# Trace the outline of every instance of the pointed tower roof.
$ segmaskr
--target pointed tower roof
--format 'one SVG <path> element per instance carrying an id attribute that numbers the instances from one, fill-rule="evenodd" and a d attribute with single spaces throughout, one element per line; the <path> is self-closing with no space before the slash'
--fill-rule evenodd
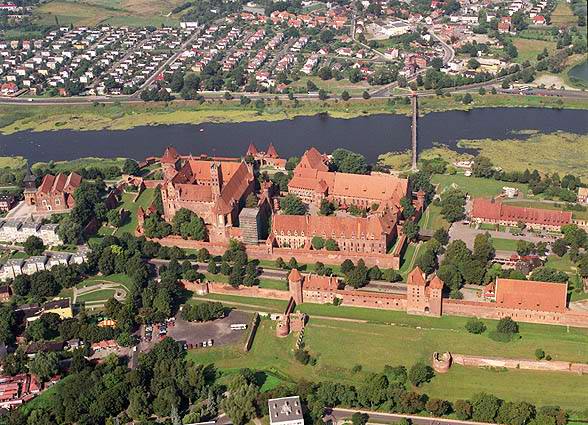
<path id="1" fill-rule="evenodd" d="M 161 163 L 175 163 L 178 157 L 178 153 L 176 149 L 172 146 L 168 146 L 165 150 L 163 155 L 161 158 Z"/>
<path id="2" fill-rule="evenodd" d="M 436 289 L 443 289 L 444 287 L 444 282 L 435 274 L 433 278 L 431 279 L 429 284 L 431 288 Z"/>
<path id="3" fill-rule="evenodd" d="M 302 281 L 302 276 L 299 271 L 295 268 L 293 268 L 290 272 L 288 276 L 288 280 L 293 282 L 297 282 Z"/>
<path id="4" fill-rule="evenodd" d="M 26 172 L 26 174 L 23 180 L 23 185 L 25 189 L 34 190 L 36 189 L 36 178 L 32 173 L 30 168 L 27 163 Z"/>
<path id="5" fill-rule="evenodd" d="M 250 156 L 248 155 L 254 156 L 258 154 L 258 151 L 256 147 L 253 143 L 250 143 L 246 152 L 246 156 Z"/>
<path id="6" fill-rule="evenodd" d="M 266 156 L 272 158 L 278 158 L 279 156 L 276 149 L 275 148 L 271 142 L 268 147 L 266 152 Z"/>
<path id="7" fill-rule="evenodd" d="M 409 274 L 407 280 L 407 285 L 410 285 L 425 286 L 426 282 L 424 274 L 422 270 L 417 265 Z"/>

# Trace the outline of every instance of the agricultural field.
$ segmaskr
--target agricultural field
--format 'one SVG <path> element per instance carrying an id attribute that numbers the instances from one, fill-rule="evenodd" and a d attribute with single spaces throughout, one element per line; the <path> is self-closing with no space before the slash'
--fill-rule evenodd
<path id="1" fill-rule="evenodd" d="M 576 175 L 586 181 L 588 177 L 588 170 L 584 166 L 588 161 L 588 135 L 561 132 L 546 134 L 533 134 L 524 140 L 495 140 L 489 139 L 460 141 L 460 147 L 478 149 L 481 155 L 488 157 L 494 164 L 498 164 L 507 171 L 520 171 L 538 169 L 545 173 L 552 173 L 557 172 L 561 175 L 570 174 Z"/>
<path id="2" fill-rule="evenodd" d="M 386 364 L 411 366 L 415 361 L 428 361 L 433 351 L 449 350 L 462 353 L 494 355 L 498 352 L 510 357 L 532 357 L 535 349 L 539 346 L 559 359 L 582 359 L 582 345 L 588 342 L 587 331 L 572 329 L 569 335 L 564 328 L 521 325 L 521 340 L 506 344 L 496 342 L 484 335 L 469 335 L 463 328 L 466 318 L 433 319 L 408 317 L 405 313 L 353 308 L 302 304 L 301 310 L 311 312 L 311 320 L 305 332 L 305 346 L 318 361 L 316 366 L 303 366 L 295 360 L 293 354 L 294 340 L 293 335 L 283 339 L 275 337 L 275 324 L 266 320 L 262 321 L 251 351 L 245 354 L 237 347 L 221 347 L 208 350 L 191 351 L 189 355 L 195 361 L 205 363 L 214 362 L 221 370 L 245 367 L 272 372 L 287 379 L 330 380 L 360 385 L 373 372 L 380 372 Z M 541 405 L 559 404 L 566 408 L 578 409 L 588 402 L 588 377 L 549 373 L 513 371 L 498 371 L 455 367 L 447 374 L 437 376 L 421 390 L 432 397 L 466 398 L 477 392 L 485 391 L 510 400 L 527 400 Z M 342 316 L 399 319 L 395 326 L 382 323 L 364 323 L 317 318 L 313 312 L 324 313 L 334 309 Z M 352 367 L 360 364 L 363 370 L 353 373 Z M 570 384 L 579 390 L 569 394 Z M 493 327 L 495 322 L 488 322 L 488 327 Z M 438 327 L 428 328 L 438 322 Z M 512 386 L 513 379 L 519 384 Z"/>
<path id="3" fill-rule="evenodd" d="M 156 2 L 147 0 L 83 0 L 77 1 L 57 0 L 44 3 L 34 11 L 34 16 L 39 24 L 53 25 L 57 23 L 58 25 L 93 26 L 104 24 L 116 26 L 143 26 L 150 25 L 154 26 L 169 25 L 177 26 L 179 22 L 178 16 L 171 16 L 171 10 L 184 2 L 180 0 L 165 0 Z"/>
<path id="4" fill-rule="evenodd" d="M 563 0 L 560 0 L 551 15 L 551 22 L 553 25 L 562 26 L 573 25 L 577 23 L 577 17 L 575 17 L 571 8 L 567 1 Z"/>

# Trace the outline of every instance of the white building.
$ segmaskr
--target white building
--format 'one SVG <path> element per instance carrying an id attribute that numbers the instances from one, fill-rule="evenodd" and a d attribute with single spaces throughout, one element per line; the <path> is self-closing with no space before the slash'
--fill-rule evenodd
<path id="1" fill-rule="evenodd" d="M 304 422 L 302 408 L 299 396 L 293 396 L 289 397 L 270 399 L 268 402 L 270 417 L 270 425 L 304 425 Z"/>

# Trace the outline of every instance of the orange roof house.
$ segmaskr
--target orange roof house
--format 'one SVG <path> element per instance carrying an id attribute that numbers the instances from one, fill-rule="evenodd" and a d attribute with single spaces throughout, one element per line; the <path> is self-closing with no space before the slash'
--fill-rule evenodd
<path id="1" fill-rule="evenodd" d="M 518 309 L 551 312 L 565 312 L 567 304 L 567 284 L 559 283 L 497 278 L 495 288 L 495 301 L 498 306 L 511 309 Z"/>
<path id="2" fill-rule="evenodd" d="M 513 206 L 503 202 L 482 198 L 474 198 L 471 214 L 471 218 L 481 222 L 505 224 L 514 224 L 521 222 L 532 227 L 547 229 L 559 229 L 561 226 L 572 223 L 572 213 L 568 211 L 561 211 Z"/>

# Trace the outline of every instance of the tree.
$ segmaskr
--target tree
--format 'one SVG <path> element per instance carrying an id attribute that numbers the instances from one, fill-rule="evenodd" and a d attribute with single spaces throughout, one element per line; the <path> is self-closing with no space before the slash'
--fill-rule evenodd
<path id="1" fill-rule="evenodd" d="M 449 189 L 442 194 L 441 199 L 439 204 L 441 208 L 441 213 L 445 219 L 452 223 L 461 220 L 465 217 L 465 194 L 457 189 Z"/>
<path id="2" fill-rule="evenodd" d="M 121 212 L 118 210 L 115 209 L 108 211 L 107 215 L 108 223 L 112 226 L 117 228 L 121 226 L 122 225 Z"/>
<path id="3" fill-rule="evenodd" d="M 44 252 L 45 246 L 42 239 L 36 236 L 32 235 L 26 239 L 23 246 L 24 246 L 25 253 L 31 256 L 40 255 Z"/>
<path id="4" fill-rule="evenodd" d="M 445 400 L 438 399 L 432 398 L 427 401 L 425 405 L 426 410 L 432 414 L 432 415 L 440 417 L 446 414 L 451 410 L 451 406 L 449 402 Z"/>
<path id="5" fill-rule="evenodd" d="M 530 276 L 530 280 L 549 282 L 567 283 L 569 276 L 565 272 L 559 271 L 555 269 L 550 267 L 542 266 L 534 269 Z"/>
<path id="6" fill-rule="evenodd" d="M 228 387 L 229 395 L 221 402 L 221 406 L 224 411 L 229 417 L 235 425 L 243 425 L 255 416 L 255 402 L 258 390 L 253 383 L 248 383 L 242 375 L 238 374 L 230 382 Z"/>
<path id="7" fill-rule="evenodd" d="M 465 400 L 457 400 L 453 405 L 453 409 L 458 419 L 463 420 L 469 420 L 472 416 L 472 406 L 470 402 Z"/>
<path id="8" fill-rule="evenodd" d="M 346 149 L 339 148 L 332 151 L 332 161 L 334 169 L 337 171 L 354 174 L 367 174 L 369 171 L 369 166 L 366 159 L 363 155 L 355 153 Z"/>
<path id="9" fill-rule="evenodd" d="M 480 393 L 475 395 L 471 398 L 472 412 L 472 419 L 476 421 L 494 423 L 494 419 L 496 418 L 501 402 L 497 397 L 484 393 Z"/>
<path id="10" fill-rule="evenodd" d="M 345 275 L 345 283 L 357 289 L 366 285 L 369 281 L 368 272 L 369 272 L 363 260 L 359 260 L 357 266 L 355 267 Z"/>
<path id="11" fill-rule="evenodd" d="M 483 333 L 486 329 L 486 327 L 484 323 L 480 320 L 476 318 L 470 318 L 467 322 L 465 326 L 466 330 L 470 333 L 475 334 L 479 334 Z"/>
<path id="12" fill-rule="evenodd" d="M 345 274 L 349 273 L 350 271 L 354 269 L 355 265 L 353 264 L 352 260 L 348 259 L 345 259 L 341 264 L 340 268 L 342 273 Z"/>
<path id="13" fill-rule="evenodd" d="M 486 263 L 493 259 L 495 255 L 495 250 L 491 240 L 490 233 L 486 232 L 475 235 L 474 243 L 473 258 L 474 258 L 484 263 Z"/>
<path id="14" fill-rule="evenodd" d="M 558 239 L 552 243 L 552 249 L 553 253 L 560 257 L 562 257 L 566 254 L 568 250 L 568 246 L 566 242 L 563 238 Z"/>
<path id="15" fill-rule="evenodd" d="M 135 387 L 130 390 L 129 396 L 129 406 L 127 410 L 128 415 L 133 419 L 137 420 L 141 420 L 145 419 L 150 416 L 150 405 L 149 401 L 148 396 L 144 389 L 140 387 Z"/>
<path id="16" fill-rule="evenodd" d="M 320 78 L 323 80 L 330 80 L 332 77 L 332 73 L 330 68 L 328 67 L 323 67 L 319 69 L 318 74 L 319 78 Z"/>
<path id="17" fill-rule="evenodd" d="M 57 233 L 61 240 L 66 244 L 77 244 L 81 240 L 82 234 L 82 225 L 75 221 L 69 216 L 67 216 L 60 222 L 57 228 Z"/>
<path id="18" fill-rule="evenodd" d="M 433 378 L 434 374 L 433 369 L 429 366 L 421 362 L 416 362 L 410 369 L 408 373 L 408 379 L 413 385 L 418 387 L 424 383 L 429 382 Z"/>
<path id="19" fill-rule="evenodd" d="M 59 360 L 56 353 L 50 352 L 52 353 L 38 352 L 29 364 L 29 368 L 30 372 L 38 377 L 42 382 L 46 381 L 58 372 L 58 366 Z"/>
<path id="20" fill-rule="evenodd" d="M 348 101 L 351 97 L 348 91 L 344 90 L 341 94 L 341 99 L 344 101 Z"/>
<path id="21" fill-rule="evenodd" d="M 326 216 L 334 214 L 335 208 L 334 204 L 326 199 L 322 199 L 320 204 L 319 213 Z"/>
<path id="22" fill-rule="evenodd" d="M 291 215 L 305 215 L 307 208 L 299 197 L 293 194 L 289 194 L 280 199 L 280 206 L 284 214 Z"/>
<path id="23" fill-rule="evenodd" d="M 208 262 L 207 269 L 208 273 L 215 274 L 219 273 L 218 272 L 218 268 L 216 262 L 213 257 L 211 257 Z"/>
<path id="24" fill-rule="evenodd" d="M 171 413 L 173 408 L 178 406 L 180 402 L 180 397 L 175 387 L 173 386 L 168 386 L 159 390 L 154 400 L 152 405 L 154 413 L 160 416 L 169 416 Z"/>
<path id="25" fill-rule="evenodd" d="M 330 238 L 325 241 L 325 249 L 328 251 L 338 251 L 339 249 L 339 247 L 337 243 L 334 239 Z"/>
<path id="26" fill-rule="evenodd" d="M 449 235 L 448 231 L 444 228 L 439 228 L 437 229 L 436 229 L 433 235 L 433 239 L 436 239 L 443 246 L 447 245 L 449 242 Z"/>
<path id="27" fill-rule="evenodd" d="M 527 402 L 505 402 L 500 406 L 497 418 L 496 417 L 497 422 L 510 425 L 526 425 L 535 415 L 535 407 Z"/>
<path id="28" fill-rule="evenodd" d="M 314 236 L 311 241 L 311 244 L 314 250 L 319 250 L 323 249 L 325 244 L 325 240 L 322 237 L 318 236 Z"/>
<path id="29" fill-rule="evenodd" d="M 536 360 L 541 360 L 545 358 L 545 353 L 543 349 L 539 348 L 535 350 L 535 357 L 538 359 Z"/>
<path id="30" fill-rule="evenodd" d="M 320 89 L 318 93 L 319 100 L 321 100 L 323 101 L 328 99 L 328 95 L 326 91 L 324 89 Z"/>
<path id="31" fill-rule="evenodd" d="M 437 265 L 437 255 L 430 249 L 425 249 L 419 256 L 416 261 L 416 265 L 421 268 L 422 271 L 428 274 L 432 273 L 436 269 Z"/>
<path id="32" fill-rule="evenodd" d="M 534 244 L 531 242 L 522 239 L 517 241 L 516 248 L 517 253 L 522 256 L 530 255 L 533 252 L 534 248 Z"/>
<path id="33" fill-rule="evenodd" d="M 499 333 L 509 335 L 515 334 L 519 332 L 519 328 L 517 322 L 513 321 L 510 317 L 505 317 L 501 319 L 500 319 L 498 323 L 497 324 L 496 331 Z"/>
<path id="34" fill-rule="evenodd" d="M 473 102 L 473 98 L 470 93 L 467 93 L 463 96 L 462 101 L 465 104 L 469 104 Z"/>
<path id="35" fill-rule="evenodd" d="M 123 164 L 122 171 L 124 174 L 135 175 L 139 175 L 140 173 L 140 169 L 137 162 L 135 160 L 131 159 L 126 159 Z"/>
<path id="36" fill-rule="evenodd" d="M 368 421 L 369 417 L 367 414 L 359 412 L 355 412 L 351 417 L 352 425 L 366 425 Z"/>

